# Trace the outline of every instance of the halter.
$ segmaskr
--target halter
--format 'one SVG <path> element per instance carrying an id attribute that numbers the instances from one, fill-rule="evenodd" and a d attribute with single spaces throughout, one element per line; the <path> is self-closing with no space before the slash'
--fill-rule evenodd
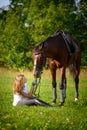
<path id="1" fill-rule="evenodd" d="M 40 65 L 34 64 L 34 66 L 36 66 L 39 70 L 43 70 L 42 69 L 44 65 L 43 66 L 44 60 L 46 57 L 47 56 L 45 56 L 43 51 L 35 53 L 35 55 L 41 54 L 40 62 L 41 64 Z M 42 73 L 42 72 L 41 71 L 41 73 Z"/>
<path id="2" fill-rule="evenodd" d="M 35 55 L 37 55 L 41 54 L 40 63 L 40 65 L 36 64 L 33 65 L 35 66 L 39 69 L 37 70 L 40 71 L 40 76 L 42 73 L 43 71 L 44 61 L 46 57 L 47 56 L 45 56 L 43 51 L 39 51 L 41 52 L 36 52 Z M 34 91 L 34 95 L 39 97 L 40 95 L 40 86 L 41 76 L 38 78 L 36 78 L 34 82 L 35 82 L 35 86 L 33 87 L 35 87 Z M 38 93 L 35 92 L 38 90 Z"/>
<path id="3" fill-rule="evenodd" d="M 40 86 L 41 76 L 40 78 L 35 80 L 34 92 L 33 93 L 35 96 L 40 97 Z M 38 93 L 35 92 L 38 90 Z"/>

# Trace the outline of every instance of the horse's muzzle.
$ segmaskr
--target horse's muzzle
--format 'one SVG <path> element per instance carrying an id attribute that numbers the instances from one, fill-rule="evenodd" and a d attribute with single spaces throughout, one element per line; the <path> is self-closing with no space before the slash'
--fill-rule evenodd
<path id="1" fill-rule="evenodd" d="M 40 77 L 40 73 L 37 71 L 33 74 L 35 78 L 39 78 Z"/>
<path id="2" fill-rule="evenodd" d="M 37 71 L 33 74 L 35 78 L 40 78 L 42 73 L 42 71 Z"/>

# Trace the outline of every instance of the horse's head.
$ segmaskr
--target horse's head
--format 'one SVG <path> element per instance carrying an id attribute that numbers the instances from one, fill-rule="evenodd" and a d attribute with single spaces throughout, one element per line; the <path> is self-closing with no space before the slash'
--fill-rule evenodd
<path id="1" fill-rule="evenodd" d="M 41 50 L 41 47 L 38 51 L 38 47 L 35 47 L 32 57 L 34 62 L 34 67 L 33 74 L 35 78 L 39 78 L 40 77 L 43 70 L 43 66 L 44 67 L 46 62 L 46 58 L 44 54 L 43 50 Z"/>

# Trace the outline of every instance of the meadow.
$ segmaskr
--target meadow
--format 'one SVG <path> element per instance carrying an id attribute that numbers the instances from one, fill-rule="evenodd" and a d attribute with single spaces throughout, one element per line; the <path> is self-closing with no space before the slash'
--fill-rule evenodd
<path id="1" fill-rule="evenodd" d="M 45 130 L 87 130 L 87 70 L 85 69 L 83 69 L 81 70 L 79 87 L 79 98 L 78 102 L 76 102 L 74 101 L 75 89 L 73 80 L 68 71 L 67 69 L 67 97 L 64 106 L 60 107 L 59 106 L 60 99 L 59 80 L 59 70 L 57 73 L 58 77 L 57 84 L 57 92 L 58 96 L 57 99 L 57 103 L 52 106 L 55 106 L 50 108 L 38 106 L 29 106 L 31 107 L 25 106 L 12 107 L 13 97 L 13 89 L 12 91 L 14 77 L 18 74 L 20 73 L 16 71 L 11 71 L 7 69 L 3 68 L 0 68 L 0 130 Z M 51 75 L 49 70 L 44 70 L 41 81 L 40 88 L 40 99 L 41 99 L 51 104 L 52 102 L 52 90 L 51 79 Z M 32 72 L 30 72 L 27 70 L 23 72 L 22 72 L 26 77 L 28 81 L 28 85 L 29 89 L 30 89 L 33 78 Z"/>

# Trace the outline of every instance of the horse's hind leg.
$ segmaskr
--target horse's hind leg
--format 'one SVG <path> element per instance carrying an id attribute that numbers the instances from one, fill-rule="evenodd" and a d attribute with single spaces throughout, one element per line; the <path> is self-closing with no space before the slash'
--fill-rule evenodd
<path id="1" fill-rule="evenodd" d="M 77 101 L 79 96 L 78 90 L 79 84 L 79 79 L 80 67 L 77 67 L 76 65 L 75 76 L 75 101 Z"/>

